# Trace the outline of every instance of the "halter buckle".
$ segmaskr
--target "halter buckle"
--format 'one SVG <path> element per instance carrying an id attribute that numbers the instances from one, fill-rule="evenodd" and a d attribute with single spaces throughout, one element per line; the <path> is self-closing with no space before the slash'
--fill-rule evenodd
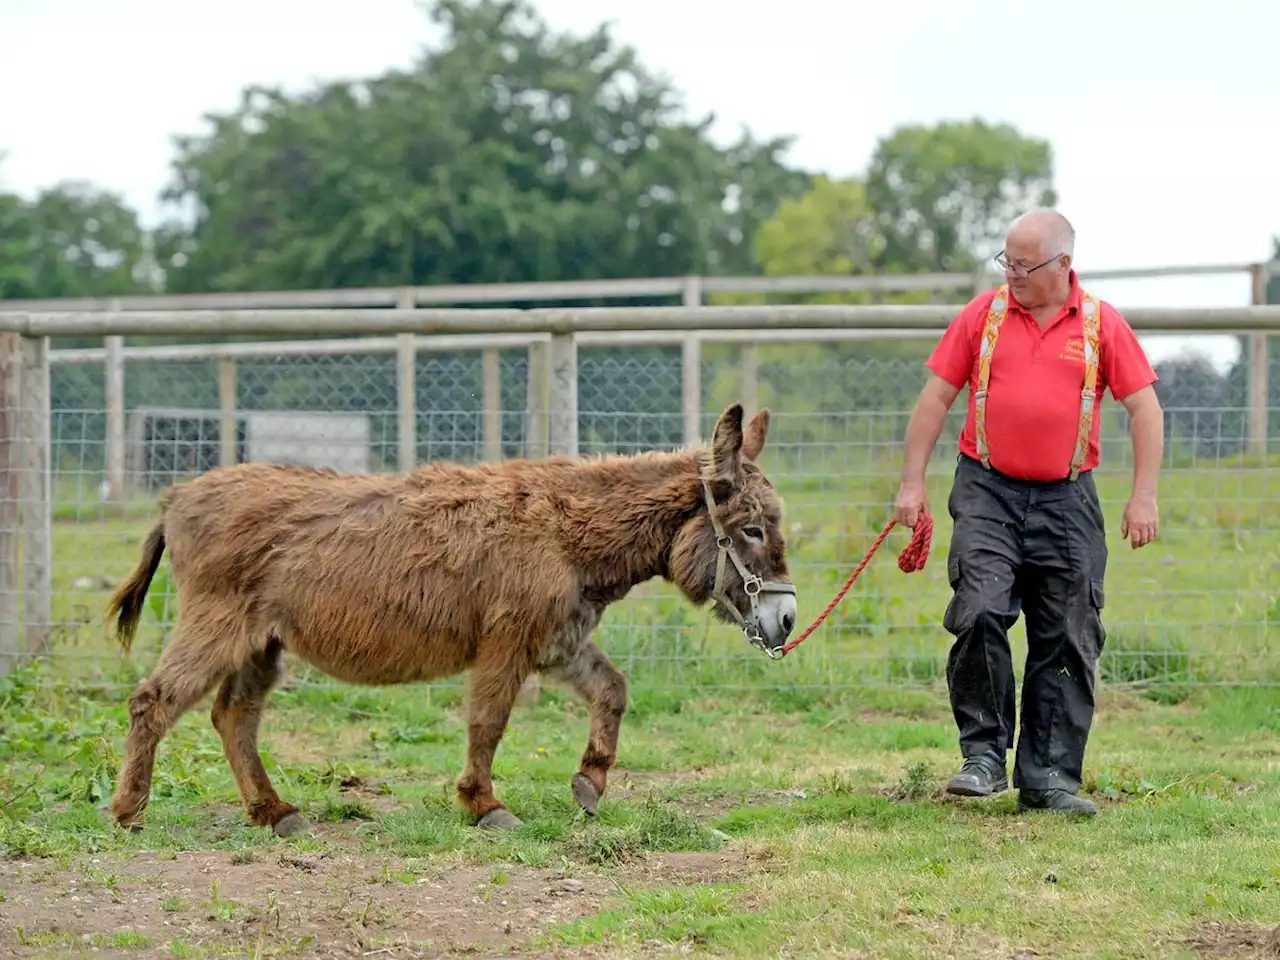
<path id="1" fill-rule="evenodd" d="M 750 644 L 764 652 L 771 659 L 778 659 L 781 655 L 780 651 L 769 647 L 764 641 L 764 639 L 757 626 L 750 624 L 743 626 L 743 633 Z"/>

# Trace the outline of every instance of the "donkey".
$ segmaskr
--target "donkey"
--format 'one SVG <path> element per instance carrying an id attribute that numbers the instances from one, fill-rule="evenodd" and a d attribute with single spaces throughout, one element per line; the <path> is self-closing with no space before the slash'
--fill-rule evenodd
<path id="1" fill-rule="evenodd" d="M 740 625 L 750 641 L 773 656 L 796 622 L 796 593 L 788 569 L 780 499 L 756 462 L 765 444 L 770 412 L 763 410 L 744 427 L 743 408 L 734 403 L 718 419 L 710 447 L 599 458 L 560 456 L 473 466 L 433 463 L 401 475 L 348 475 L 321 468 L 255 463 L 218 468 L 165 491 L 160 519 L 144 540 L 140 563 L 108 601 L 119 644 L 129 654 L 149 586 L 167 546 L 179 599 L 178 623 L 156 666 L 127 699 L 130 724 L 111 811 L 119 826 L 136 829 L 148 802 L 157 744 L 187 710 L 219 684 L 210 715 L 252 822 L 283 837 L 312 832 L 311 824 L 275 791 L 258 754 L 259 719 L 266 697 L 281 676 L 284 650 L 345 682 L 373 685 L 421 682 L 470 670 L 466 766 L 455 784 L 459 803 L 481 828 L 514 828 L 522 823 L 494 794 L 490 768 L 517 695 L 532 672 L 566 683 L 590 704 L 590 729 L 570 791 L 580 807 L 594 817 L 616 757 L 620 725 L 626 709 L 627 681 L 590 638 L 607 607 L 641 583 L 660 575 L 697 606 L 712 601 L 716 618 Z"/>

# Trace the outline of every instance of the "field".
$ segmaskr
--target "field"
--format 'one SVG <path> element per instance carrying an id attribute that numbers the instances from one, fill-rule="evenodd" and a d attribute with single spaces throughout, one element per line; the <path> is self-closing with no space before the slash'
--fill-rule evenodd
<path id="1" fill-rule="evenodd" d="M 772 662 L 656 584 L 622 601 L 601 629 L 601 643 L 633 682 L 618 768 L 595 821 L 579 816 L 567 788 L 586 738 L 586 710 L 551 688 L 518 707 L 494 765 L 498 791 L 527 826 L 499 837 L 474 830 L 456 810 L 452 785 L 462 763 L 466 723 L 460 686 L 375 691 L 337 686 L 292 665 L 289 682 L 271 698 L 261 740 L 267 768 L 282 794 L 319 825 L 316 837 L 283 841 L 247 825 L 205 705 L 189 713 L 161 745 L 147 826 L 137 835 L 115 830 L 104 815 L 123 744 L 127 690 L 152 664 L 168 613 L 162 577 L 131 661 L 107 649 L 99 622 L 105 586 L 129 570 L 152 515 L 145 509 L 59 508 L 55 537 L 55 659 L 0 680 L 0 946 L 8 956 L 219 956 L 652 955 L 689 952 L 739 956 L 1280 957 L 1280 688 L 1250 682 L 1280 680 L 1274 637 L 1280 622 L 1280 491 L 1276 471 L 1219 469 L 1165 474 L 1160 541 L 1134 553 L 1117 535 L 1127 476 L 1101 479 L 1113 543 L 1105 615 L 1110 631 L 1085 785 L 1103 813 L 1089 822 L 1015 813 L 1013 793 L 981 801 L 954 801 L 938 791 L 959 760 L 942 677 L 947 641 L 938 624 L 946 597 L 947 475 L 939 476 L 932 495 L 937 527 L 928 568 L 908 578 L 893 563 L 907 536 L 895 531 L 831 620 L 783 662 Z M 776 478 L 787 504 L 803 625 L 823 607 L 886 521 L 894 486 L 886 474 L 822 479 Z M 64 504 L 88 498 L 62 489 Z"/>

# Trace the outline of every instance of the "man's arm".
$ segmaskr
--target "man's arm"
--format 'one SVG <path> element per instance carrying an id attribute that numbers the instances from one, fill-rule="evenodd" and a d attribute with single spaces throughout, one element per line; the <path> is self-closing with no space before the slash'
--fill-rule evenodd
<path id="1" fill-rule="evenodd" d="M 924 486 L 928 462 L 943 428 L 947 414 L 961 389 L 934 373 L 929 379 L 918 398 L 907 427 L 904 442 L 904 459 L 901 478 L 903 486 Z"/>
<path id="2" fill-rule="evenodd" d="M 1123 397 L 1120 401 L 1128 413 L 1131 421 L 1131 439 L 1134 455 L 1134 468 L 1132 492 L 1123 514 L 1121 524 L 1121 536 L 1129 539 L 1132 549 L 1142 547 L 1154 540 L 1158 532 L 1157 479 L 1163 456 L 1164 436 L 1163 412 L 1153 386 L 1149 385 Z"/>
<path id="3" fill-rule="evenodd" d="M 1134 455 L 1133 496 L 1156 498 L 1158 475 L 1164 452 L 1164 421 L 1163 412 L 1153 385 L 1148 385 L 1125 397 L 1120 401 L 1131 419 L 1131 441 Z"/>
<path id="4" fill-rule="evenodd" d="M 1110 317 L 1104 315 L 1104 328 L 1107 334 L 1101 358 L 1104 375 L 1111 391 L 1129 414 L 1131 425 L 1131 439 L 1134 455 L 1133 488 L 1121 521 L 1121 535 L 1129 539 L 1132 548 L 1139 548 L 1154 540 L 1158 531 L 1157 487 L 1158 473 L 1163 458 L 1164 436 L 1163 412 L 1153 387 L 1158 378 L 1132 329 L 1118 312 L 1112 312 Z"/>
<path id="5" fill-rule="evenodd" d="M 970 378 L 976 351 L 977 321 L 984 315 L 991 296 L 980 295 L 969 302 L 951 322 L 926 362 L 931 375 L 919 395 L 908 424 L 904 441 L 904 455 L 900 486 L 894 509 L 895 520 L 905 526 L 914 527 L 921 512 L 928 512 L 926 480 L 927 466 L 950 409 L 960 391 Z"/>
<path id="6" fill-rule="evenodd" d="M 926 481 L 927 465 L 945 421 L 946 416 L 960 389 L 935 373 L 930 378 L 919 395 L 907 427 L 904 445 L 904 460 L 900 485 L 894 508 L 894 519 L 905 526 L 914 528 L 920 515 L 929 511 Z"/>

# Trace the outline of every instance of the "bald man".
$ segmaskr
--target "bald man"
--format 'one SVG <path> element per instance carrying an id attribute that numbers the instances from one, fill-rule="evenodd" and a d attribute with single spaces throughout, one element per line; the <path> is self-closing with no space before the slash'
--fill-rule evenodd
<path id="1" fill-rule="evenodd" d="M 1056 210 L 1035 210 L 1013 222 L 996 262 L 1005 272 L 1006 284 L 975 297 L 957 314 L 926 363 L 931 373 L 908 424 L 895 519 L 910 527 L 929 509 L 924 474 L 948 412 L 962 387 L 969 386 L 969 401 L 948 508 L 954 524 L 947 564 L 952 595 L 942 622 L 954 638 L 946 675 L 964 763 L 947 787 L 956 796 L 986 796 L 1008 789 L 1006 752 L 1014 747 L 1015 718 L 1021 720 L 1012 783 L 1019 790 L 1018 808 L 1096 815 L 1096 805 L 1080 795 L 1084 754 L 1095 708 L 1096 665 L 1106 639 L 1101 616 L 1108 551 L 1102 510 L 1091 471 L 1099 464 L 1099 406 L 1107 389 L 1130 416 L 1135 472 L 1119 530 L 1135 550 L 1154 540 L 1158 530 L 1157 475 L 1163 452 L 1163 414 L 1153 388 L 1157 377 L 1129 325 L 1115 308 L 1082 290 L 1073 267 L 1074 230 Z M 1016 716 L 1015 683 L 1007 633 L 1024 612 L 1028 645 L 1020 718 Z"/>

